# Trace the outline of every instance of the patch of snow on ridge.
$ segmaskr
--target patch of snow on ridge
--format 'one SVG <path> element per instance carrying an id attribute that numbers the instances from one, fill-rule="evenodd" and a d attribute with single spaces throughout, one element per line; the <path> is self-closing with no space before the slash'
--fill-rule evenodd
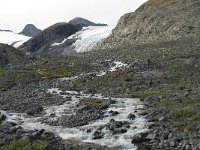
<path id="1" fill-rule="evenodd" d="M 78 40 L 71 46 L 75 47 L 75 51 L 79 52 L 83 52 L 88 51 L 94 46 L 98 43 L 102 41 L 102 40 L 106 38 L 112 33 L 112 28 L 113 30 L 114 26 L 103 26 L 99 27 L 95 26 L 89 26 L 91 27 L 86 27 L 82 29 L 82 30 L 71 36 L 68 39 L 78 38 Z"/>
<path id="2" fill-rule="evenodd" d="M 64 44 L 67 40 L 68 39 L 64 39 L 63 41 L 59 43 L 55 43 L 50 46 L 56 46 Z"/>
<path id="3" fill-rule="evenodd" d="M 22 35 L 12 32 L 4 31 L 0 31 L 0 43 L 2 43 L 10 45 L 14 44 L 13 45 L 14 47 L 18 47 L 31 38 L 23 35 Z"/>

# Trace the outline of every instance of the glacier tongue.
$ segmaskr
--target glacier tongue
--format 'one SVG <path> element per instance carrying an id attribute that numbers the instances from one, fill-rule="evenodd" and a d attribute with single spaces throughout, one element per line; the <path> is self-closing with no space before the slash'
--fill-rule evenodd
<path id="1" fill-rule="evenodd" d="M 112 28 L 113 30 L 114 26 L 88 26 L 90 27 L 85 27 L 80 31 L 73 35 L 68 38 L 69 39 L 77 39 L 75 43 L 73 43 L 74 50 L 77 52 L 83 52 L 88 51 L 94 46 L 98 43 L 102 41 L 102 40 L 106 38 L 112 33 Z"/>

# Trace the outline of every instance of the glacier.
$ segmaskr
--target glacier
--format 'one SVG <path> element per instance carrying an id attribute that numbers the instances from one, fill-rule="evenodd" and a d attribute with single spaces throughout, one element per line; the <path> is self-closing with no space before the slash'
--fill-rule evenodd
<path id="1" fill-rule="evenodd" d="M 0 31 L 0 43 L 2 43 L 6 44 L 11 45 L 17 48 L 18 47 L 20 46 L 25 42 L 31 38 L 29 37 L 15 33 L 11 31 Z"/>
<path id="2" fill-rule="evenodd" d="M 65 43 L 66 41 L 71 39 L 75 39 L 75 41 L 71 46 L 73 49 L 74 50 L 79 53 L 80 52 L 85 52 L 90 50 L 99 43 L 103 41 L 106 38 L 112 33 L 112 29 L 116 26 L 91 26 L 87 27 L 82 27 L 84 28 L 80 31 L 72 35 L 67 38 L 63 39 L 64 40 L 58 43 L 53 43 L 50 47 L 59 46 Z"/>

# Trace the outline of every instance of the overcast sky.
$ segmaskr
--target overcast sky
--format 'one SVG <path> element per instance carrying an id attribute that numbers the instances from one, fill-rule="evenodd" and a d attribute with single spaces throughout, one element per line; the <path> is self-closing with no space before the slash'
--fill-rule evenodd
<path id="1" fill-rule="evenodd" d="M 60 22 L 66 22 L 75 17 L 82 17 L 98 23 L 106 23 L 110 25 L 115 25 L 120 17 L 121 16 L 126 13 L 134 11 L 138 7 L 147 0 L 0 0 L 0 29 L 10 29 L 16 32 L 21 31 L 25 24 L 31 23 L 36 25 L 39 28 L 43 29 L 55 23 Z"/>

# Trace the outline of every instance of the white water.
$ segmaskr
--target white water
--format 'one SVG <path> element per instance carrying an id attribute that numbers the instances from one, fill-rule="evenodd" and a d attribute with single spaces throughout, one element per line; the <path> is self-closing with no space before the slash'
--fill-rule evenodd
<path id="1" fill-rule="evenodd" d="M 63 115 L 70 115 L 74 114 L 74 110 L 76 109 L 76 104 L 82 99 L 88 97 L 92 98 L 105 99 L 109 99 L 101 95 L 97 95 L 85 94 L 82 92 L 79 93 L 75 91 L 66 91 L 67 94 L 62 97 L 66 98 L 70 95 L 72 99 L 64 104 L 59 106 L 53 106 L 45 108 L 45 115 L 41 117 L 35 117 L 31 118 L 25 114 L 15 113 L 6 113 L 8 120 L 17 122 L 22 124 L 20 125 L 25 129 L 31 130 L 38 129 L 44 129 L 55 133 L 64 139 L 68 139 L 72 138 L 86 142 L 90 142 L 108 146 L 111 147 L 120 147 L 125 150 L 129 149 L 133 150 L 137 148 L 131 143 L 131 138 L 137 133 L 146 131 L 146 121 L 144 117 L 137 114 L 139 113 L 133 113 L 137 116 L 134 120 L 130 120 L 127 118 L 129 114 L 135 112 L 136 109 L 139 112 L 144 106 L 139 99 L 123 98 L 111 98 L 117 102 L 111 105 L 106 111 L 105 118 L 97 120 L 92 122 L 88 125 L 72 128 L 68 128 L 51 126 L 43 124 L 39 121 L 48 117 L 49 120 L 54 120 L 59 117 Z M 109 130 L 103 129 L 104 138 L 95 140 L 93 138 L 92 140 L 93 134 L 98 126 L 102 125 L 106 125 L 111 119 L 115 119 L 117 121 L 127 121 L 131 123 L 130 128 L 127 132 L 128 133 L 112 135 Z M 52 88 L 47 91 L 48 93 L 61 95 L 60 94 L 62 91 L 56 88 Z M 113 111 L 118 111 L 119 115 L 115 116 L 111 116 L 108 112 L 112 110 Z M 90 133 L 86 132 L 89 128 L 92 132 Z M 51 114 L 54 114 L 54 117 L 51 117 Z"/>
<path id="2" fill-rule="evenodd" d="M 138 114 L 144 109 L 144 105 L 139 99 L 125 98 L 110 98 L 116 101 L 116 104 L 111 104 L 107 110 L 106 109 L 105 117 L 101 119 L 91 122 L 87 125 L 73 128 L 67 128 L 59 126 L 56 127 L 44 124 L 40 121 L 47 119 L 50 121 L 56 120 L 59 117 L 63 115 L 75 115 L 75 111 L 77 108 L 77 104 L 84 98 L 110 99 L 108 97 L 104 97 L 100 94 L 94 94 L 96 95 L 88 94 L 84 94 L 83 92 L 71 91 L 64 91 L 65 93 L 63 96 L 63 91 L 57 88 L 52 88 L 47 90 L 47 93 L 59 95 L 68 100 L 62 105 L 46 107 L 44 108 L 45 112 L 42 116 L 36 117 L 31 117 L 25 114 L 21 113 L 12 113 L 2 112 L 7 115 L 8 121 L 13 121 L 21 125 L 25 129 L 31 130 L 38 129 L 44 129 L 48 131 L 53 132 L 59 136 L 64 139 L 68 139 L 72 138 L 86 142 L 90 142 L 108 146 L 111 147 L 118 147 L 124 150 L 135 150 L 136 146 L 131 143 L 131 138 L 136 134 L 141 132 L 145 132 L 147 129 L 147 122 L 144 117 Z M 106 125 L 112 118 L 116 121 L 127 121 L 130 123 L 130 127 L 126 133 L 120 134 L 112 135 L 110 131 L 105 129 L 102 130 L 104 134 L 104 138 L 95 140 L 93 138 L 92 140 L 93 134 L 100 125 Z M 108 71 L 115 71 L 122 68 L 128 65 L 120 62 L 114 62 L 115 65 L 111 67 Z M 133 120 L 130 120 L 127 118 L 130 113 L 134 113 L 137 117 Z M 78 76 L 70 78 L 63 78 L 59 81 L 72 80 L 78 78 Z M 116 116 L 111 116 L 110 111 L 117 111 L 120 113 Z M 91 133 L 86 132 L 90 128 Z M 102 70 L 98 75 L 102 75 Z M 107 71 L 104 71 L 106 75 Z M 69 101 L 69 97 L 71 98 Z"/>

